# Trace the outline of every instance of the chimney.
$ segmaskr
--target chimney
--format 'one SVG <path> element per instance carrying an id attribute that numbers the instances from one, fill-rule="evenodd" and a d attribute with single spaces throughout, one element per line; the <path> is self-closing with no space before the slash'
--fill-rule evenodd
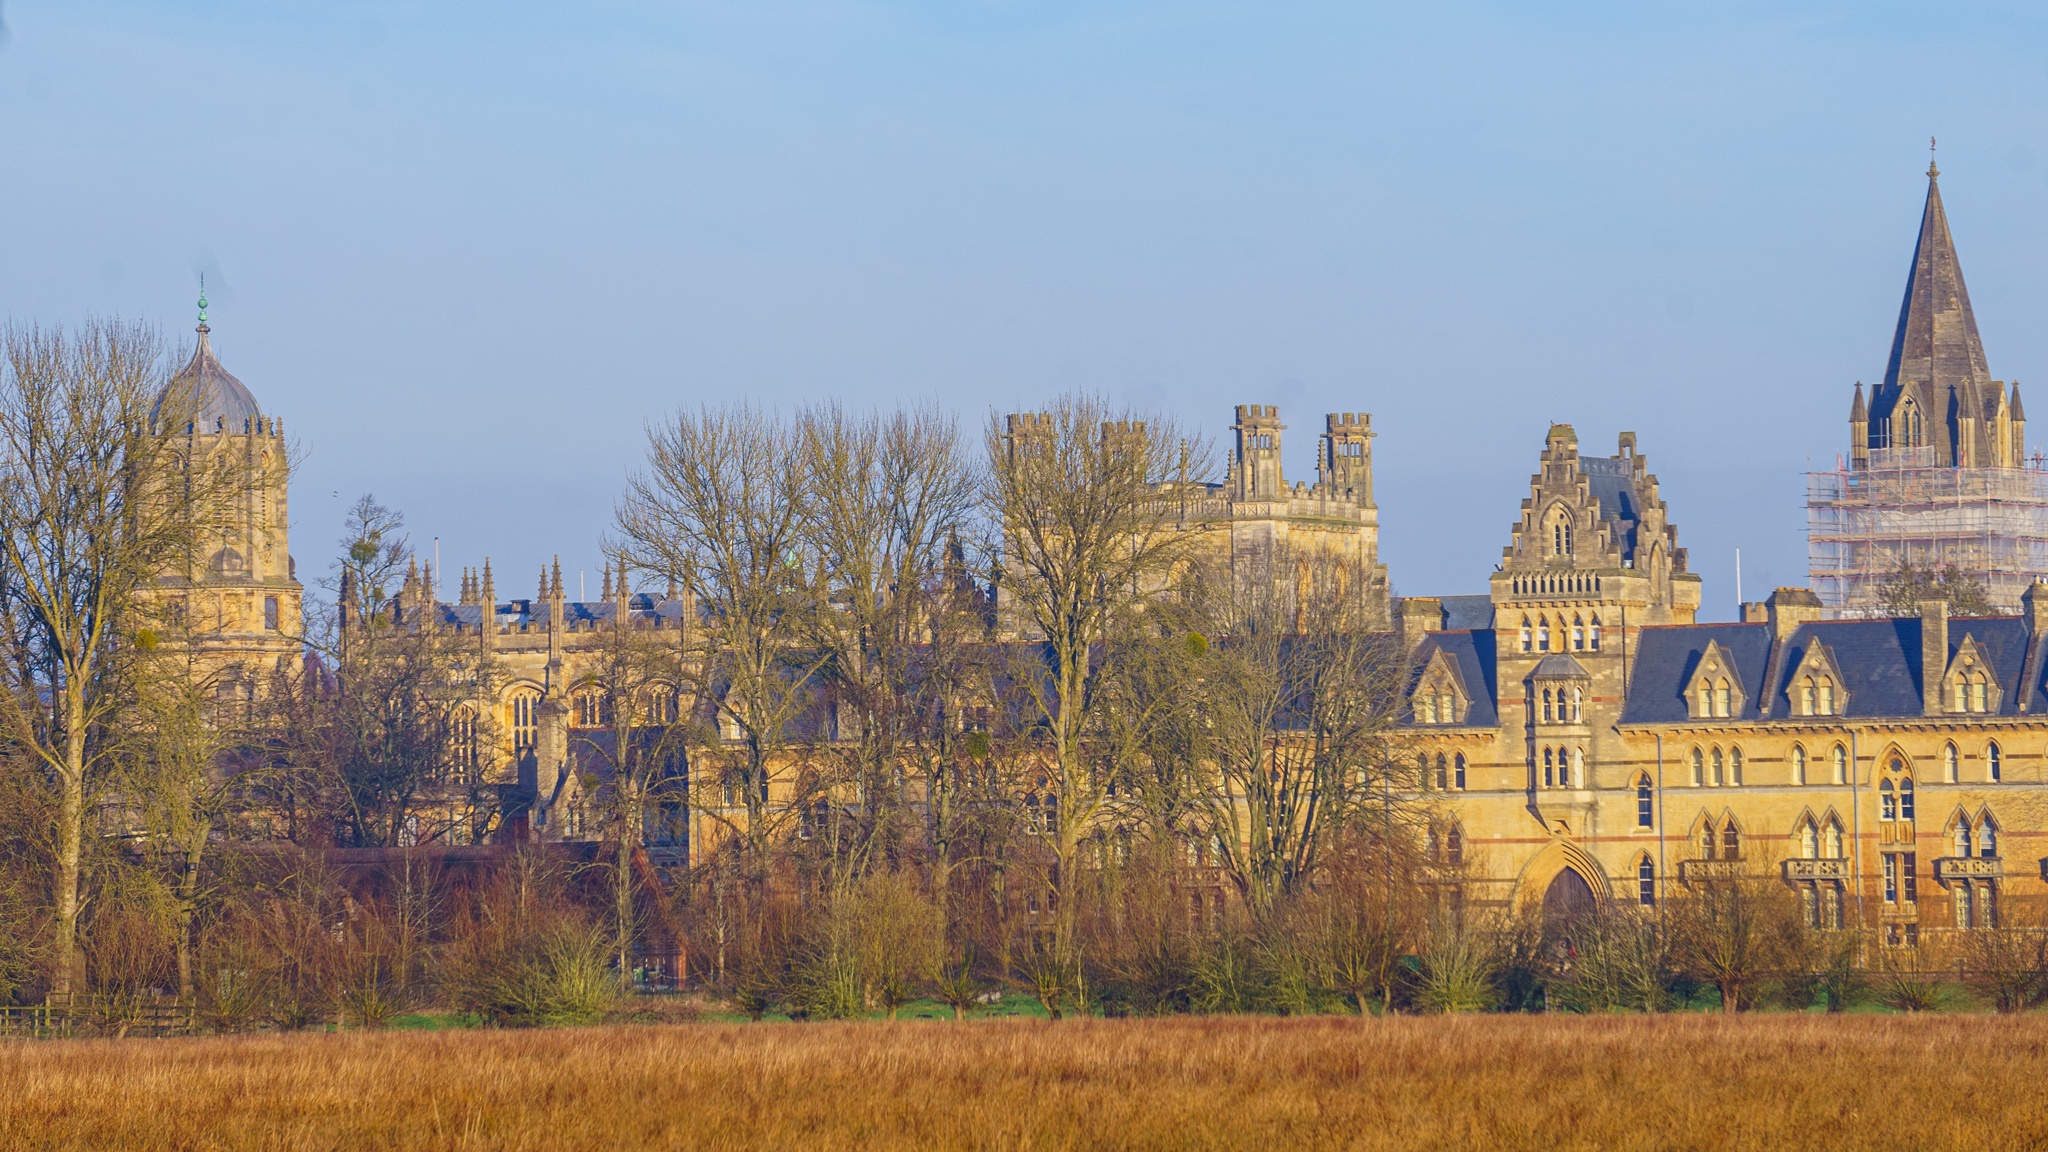
<path id="1" fill-rule="evenodd" d="M 1946 670 L 1948 655 L 1948 603 L 1944 600 L 1926 600 L 1919 603 L 1921 626 L 1923 714 L 1931 716 L 1942 713 L 1941 679 Z"/>
<path id="2" fill-rule="evenodd" d="M 1802 624 L 1821 621 L 1823 615 L 1823 606 L 1817 594 L 1807 588 L 1791 587 L 1778 587 L 1764 604 L 1764 619 L 1771 625 L 1774 643 L 1784 643 Z M 1746 611 L 1745 622 L 1750 619 Z"/>
<path id="3" fill-rule="evenodd" d="M 1403 649 L 1413 651 L 1427 633 L 1441 630 L 1443 621 L 1443 607 L 1441 597 L 1406 597 L 1401 600 L 1400 613 L 1400 630 Z"/>
<path id="4" fill-rule="evenodd" d="M 2031 638 L 2037 641 L 2048 634 L 2048 582 L 2037 578 L 2021 597 L 2022 613 Z"/>

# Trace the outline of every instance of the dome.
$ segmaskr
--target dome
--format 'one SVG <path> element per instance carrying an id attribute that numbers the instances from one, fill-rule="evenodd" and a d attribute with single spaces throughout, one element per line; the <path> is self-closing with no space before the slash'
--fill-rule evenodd
<path id="1" fill-rule="evenodd" d="M 200 432 L 225 431 L 240 432 L 248 421 L 259 419 L 262 414 L 253 395 L 238 379 L 224 369 L 211 349 L 208 337 L 210 329 L 203 321 L 197 328 L 198 342 L 191 360 L 175 376 L 171 387 L 188 387 L 192 389 L 192 403 L 195 408 L 195 422 Z M 157 401 L 159 409 L 165 397 L 161 393 Z"/>

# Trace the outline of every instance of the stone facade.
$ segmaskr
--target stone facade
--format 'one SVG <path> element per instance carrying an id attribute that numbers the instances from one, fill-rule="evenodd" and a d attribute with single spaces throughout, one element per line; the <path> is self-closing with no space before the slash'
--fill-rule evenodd
<path id="1" fill-rule="evenodd" d="M 1922 930 L 1988 924 L 2003 899 L 2042 893 L 2041 862 L 2023 855 L 2043 833 L 2048 769 L 2048 583 L 2028 591 L 2022 616 L 1951 620 L 1940 601 L 1905 619 L 1826 620 L 1812 591 L 1783 588 L 1730 624 L 1694 623 L 1699 593 L 1651 476 L 1625 433 L 1619 456 L 1582 461 L 1569 426 L 1555 426 L 1488 597 L 1410 598 L 1399 604 L 1404 638 L 1414 655 L 1409 730 L 1445 827 L 1438 842 L 1456 845 L 1472 877 L 1467 894 L 1480 902 L 1567 906 L 1589 895 L 1659 903 L 1678 885 L 1734 875 L 1769 876 L 1798 890 L 1814 924 L 1875 923 L 1899 941 Z"/>

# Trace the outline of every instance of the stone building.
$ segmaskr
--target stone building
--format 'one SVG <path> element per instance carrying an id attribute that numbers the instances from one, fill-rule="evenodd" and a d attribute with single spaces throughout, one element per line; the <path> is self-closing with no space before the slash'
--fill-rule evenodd
<path id="1" fill-rule="evenodd" d="M 1489 597 L 1409 598 L 1399 604 L 1404 639 L 1414 655 L 1409 730 L 1444 824 L 1437 837 L 1470 870 L 1469 896 L 1483 902 L 1572 909 L 1603 897 L 1659 904 L 1679 885 L 1738 875 L 1768 876 L 1797 890 L 1814 924 L 1879 923 L 1896 943 L 1931 928 L 1984 926 L 2006 896 L 2040 894 L 2040 863 L 2014 858 L 2041 830 L 2048 763 L 2048 583 L 2031 587 L 2019 617 L 1951 620 L 1940 601 L 1905 619 L 1828 620 L 1813 591 L 1781 588 L 1733 624 L 1698 624 L 1699 579 L 1688 572 L 1656 483 L 1625 433 L 1617 457 L 1582 460 L 1570 426 L 1553 426 Z"/>

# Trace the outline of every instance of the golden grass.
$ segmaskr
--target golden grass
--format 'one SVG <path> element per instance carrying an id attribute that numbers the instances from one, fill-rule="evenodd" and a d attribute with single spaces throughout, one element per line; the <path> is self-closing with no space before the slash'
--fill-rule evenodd
<path id="1" fill-rule="evenodd" d="M 366 1149 L 897 1148 L 1819 1149 L 1868 1148 L 1990 1150 L 2048 1148 L 2048 1017 L 1771 1015 L 1732 1019 L 1692 1014 L 1655 1017 L 1217 1018 L 1123 1021 L 633 1026 L 566 1030 L 263 1036 L 165 1041 L 17 1042 L 0 1046 L 0 1147 L 160 1149 Z"/>

